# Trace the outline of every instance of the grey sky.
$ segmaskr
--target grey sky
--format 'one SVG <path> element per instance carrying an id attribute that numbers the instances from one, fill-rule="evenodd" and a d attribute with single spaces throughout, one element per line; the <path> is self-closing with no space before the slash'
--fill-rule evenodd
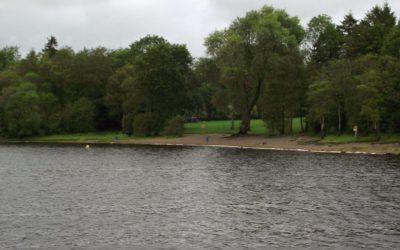
<path id="1" fill-rule="evenodd" d="M 197 57 L 204 55 L 203 41 L 206 36 L 213 31 L 227 27 L 235 17 L 244 15 L 247 11 L 259 8 L 264 5 L 271 5 L 277 8 L 287 9 L 288 14 L 298 16 L 304 25 L 314 16 L 323 13 L 330 15 L 338 23 L 350 9 L 356 18 L 362 18 L 367 11 L 377 4 L 382 5 L 385 0 L 0 0 L 0 47 L 11 45 L 20 47 L 20 52 L 24 54 L 31 49 L 41 50 L 46 42 L 46 38 L 53 34 L 57 38 L 60 46 L 70 46 L 77 51 L 85 47 L 91 48 L 99 46 L 110 48 L 125 47 L 147 34 L 156 34 L 164 37 L 173 43 L 182 43 L 187 45 L 193 56 Z M 386 0 L 398 16 L 400 13 L 400 0 Z"/>

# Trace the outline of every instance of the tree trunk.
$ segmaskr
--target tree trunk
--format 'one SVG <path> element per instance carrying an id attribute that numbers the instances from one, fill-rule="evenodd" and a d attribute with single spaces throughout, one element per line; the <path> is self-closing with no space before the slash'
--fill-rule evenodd
<path id="1" fill-rule="evenodd" d="M 283 106 L 282 108 L 281 121 L 281 125 L 280 134 L 283 135 L 285 134 L 285 124 L 286 126 L 285 121 L 285 111 Z"/>
<path id="2" fill-rule="evenodd" d="M 341 106 L 339 102 L 338 109 L 338 135 L 340 135 L 342 130 L 341 114 Z"/>
<path id="3" fill-rule="evenodd" d="M 242 120 L 241 121 L 240 129 L 238 134 L 245 135 L 243 134 L 247 134 L 250 129 L 251 113 L 257 102 L 261 93 L 261 91 L 263 83 L 263 79 L 260 79 L 257 84 L 256 91 L 250 103 L 249 102 L 247 107 L 241 115 Z"/>
<path id="4" fill-rule="evenodd" d="M 234 116 L 232 113 L 231 118 L 231 128 L 229 129 L 234 130 Z"/>
<path id="5" fill-rule="evenodd" d="M 379 122 L 376 122 L 375 124 L 375 128 L 377 140 L 380 140 L 380 127 Z"/>
<path id="6" fill-rule="evenodd" d="M 309 124 L 306 118 L 305 123 L 305 131 L 303 132 L 308 132 Z"/>
<path id="7" fill-rule="evenodd" d="M 303 122 L 303 118 L 301 115 L 300 118 L 301 132 L 304 133 L 305 132 Z"/>
<path id="8" fill-rule="evenodd" d="M 325 132 L 324 129 L 325 123 L 324 125 L 325 121 L 324 117 L 322 117 L 320 118 L 321 128 L 321 138 L 322 140 L 325 136 Z"/>
<path id="9" fill-rule="evenodd" d="M 241 119 L 241 123 L 239 133 L 240 134 L 242 135 L 247 134 L 250 129 L 250 124 L 251 116 L 250 112 L 245 112 L 244 114 L 243 112 Z"/>

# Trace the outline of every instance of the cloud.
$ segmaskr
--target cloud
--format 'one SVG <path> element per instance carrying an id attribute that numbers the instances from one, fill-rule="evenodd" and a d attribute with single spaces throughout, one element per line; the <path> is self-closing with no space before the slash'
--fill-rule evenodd
<path id="1" fill-rule="evenodd" d="M 381 4 L 385 1 L 367 0 L 359 1 L 337 0 L 306 0 L 300 1 L 294 0 L 167 0 L 29 0 L 0 0 L 0 47 L 8 45 L 18 45 L 23 55 L 31 49 L 41 50 L 50 34 L 56 36 L 60 46 L 70 46 L 77 50 L 88 47 L 104 46 L 108 48 L 114 48 L 125 47 L 146 34 L 156 34 L 164 37 L 172 42 L 186 44 L 194 56 L 200 56 L 204 55 L 203 41 L 206 36 L 217 29 L 221 29 L 228 26 L 236 17 L 245 15 L 248 10 L 257 9 L 266 4 L 279 8 L 286 9 L 289 14 L 299 16 L 304 26 L 313 16 L 323 13 L 332 16 L 334 21 L 339 22 L 344 15 L 351 10 L 356 17 L 362 18 L 365 12 L 377 4 Z M 400 1 L 392 0 L 389 3 L 394 11 L 400 9 Z"/>

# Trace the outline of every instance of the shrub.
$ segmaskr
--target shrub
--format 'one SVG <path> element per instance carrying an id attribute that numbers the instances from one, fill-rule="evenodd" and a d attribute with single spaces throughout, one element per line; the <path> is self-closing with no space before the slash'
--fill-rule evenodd
<path id="1" fill-rule="evenodd" d="M 135 135 L 140 136 L 153 136 L 158 134 L 158 121 L 156 115 L 152 114 L 139 114 L 134 117 L 133 126 L 133 130 Z"/>
<path id="2" fill-rule="evenodd" d="M 182 136 L 184 131 L 184 120 L 182 117 L 178 116 L 177 116 L 173 118 L 172 118 L 169 120 L 168 120 L 166 125 L 164 129 L 165 134 L 171 136 Z"/>

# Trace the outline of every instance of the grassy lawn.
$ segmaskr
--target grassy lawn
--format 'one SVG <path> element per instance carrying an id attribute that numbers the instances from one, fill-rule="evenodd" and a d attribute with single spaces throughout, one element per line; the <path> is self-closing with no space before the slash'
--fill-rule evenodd
<path id="1" fill-rule="evenodd" d="M 239 129 L 240 124 L 240 120 L 234 120 L 234 130 L 231 130 L 231 120 L 217 120 L 219 121 L 214 121 L 194 122 L 185 124 L 185 134 L 204 134 L 221 133 L 230 134 L 237 133 Z M 267 129 L 264 124 L 263 120 L 251 120 L 251 129 L 250 134 L 267 134 Z M 293 129 L 294 133 L 299 133 L 301 129 L 300 122 L 300 118 L 294 118 L 293 121 Z"/>
<path id="2" fill-rule="evenodd" d="M 197 134 L 220 133 L 224 133 L 228 134 L 235 133 L 238 131 L 240 124 L 240 120 L 235 120 L 234 123 L 234 130 L 231 130 L 231 120 L 220 120 L 216 121 L 212 121 L 196 122 L 186 123 L 185 126 L 185 133 L 188 134 Z M 253 120 L 251 124 L 251 126 L 252 132 L 257 131 L 261 131 L 261 133 L 266 132 L 266 130 L 261 120 Z"/>
<path id="3" fill-rule="evenodd" d="M 50 141 L 48 142 L 55 141 L 85 141 L 89 140 L 102 141 L 111 141 L 116 139 L 117 136 L 119 140 L 122 140 L 132 138 L 125 134 L 119 131 L 116 131 L 112 132 L 99 132 L 81 133 L 59 134 L 49 135 L 37 137 L 34 137 L 26 138 L 27 140 L 38 141 Z"/>
<path id="4" fill-rule="evenodd" d="M 350 134 L 345 134 L 341 135 L 328 135 L 323 139 L 318 142 L 325 143 L 329 143 L 338 144 L 342 143 L 359 142 L 369 142 L 376 141 L 376 137 L 371 135 L 372 136 L 359 136 L 355 137 L 354 135 Z"/>
<path id="5" fill-rule="evenodd" d="M 321 143 L 331 143 L 335 144 L 357 142 L 372 142 L 383 143 L 400 142 L 400 134 L 382 134 L 380 140 L 378 141 L 375 135 L 363 136 L 358 136 L 356 137 L 352 134 L 344 134 L 339 136 L 337 135 L 329 135 L 324 138 L 324 139 L 320 140 Z"/>
<path id="6" fill-rule="evenodd" d="M 25 138 L 23 139 L 12 139 L 0 138 L 0 141 L 8 141 L 12 142 L 25 141 L 42 141 L 46 142 L 69 141 L 74 141 L 78 142 L 91 141 L 108 142 L 113 141 L 117 138 L 119 140 L 138 139 L 143 137 L 128 136 L 120 131 L 110 131 L 108 132 L 73 133 L 65 134 L 58 134 Z M 240 125 L 240 120 L 235 120 L 234 125 L 235 129 L 231 131 L 231 120 L 220 120 L 216 121 L 194 122 L 185 124 L 185 134 L 211 134 L 215 133 L 230 134 L 237 133 Z M 327 135 L 324 139 L 319 141 L 319 143 L 326 144 L 335 144 L 357 142 L 395 143 L 400 141 L 400 134 L 382 134 L 379 142 L 374 135 L 366 136 L 361 136 L 355 137 L 351 134 L 344 134 L 339 136 L 335 135 Z M 251 120 L 251 129 L 250 134 L 257 135 L 263 135 L 267 134 L 267 130 L 262 120 Z M 300 122 L 300 118 L 295 118 L 293 121 L 293 130 L 294 134 L 299 134 L 301 129 Z M 318 140 L 318 135 L 315 135 L 316 140 Z"/>

